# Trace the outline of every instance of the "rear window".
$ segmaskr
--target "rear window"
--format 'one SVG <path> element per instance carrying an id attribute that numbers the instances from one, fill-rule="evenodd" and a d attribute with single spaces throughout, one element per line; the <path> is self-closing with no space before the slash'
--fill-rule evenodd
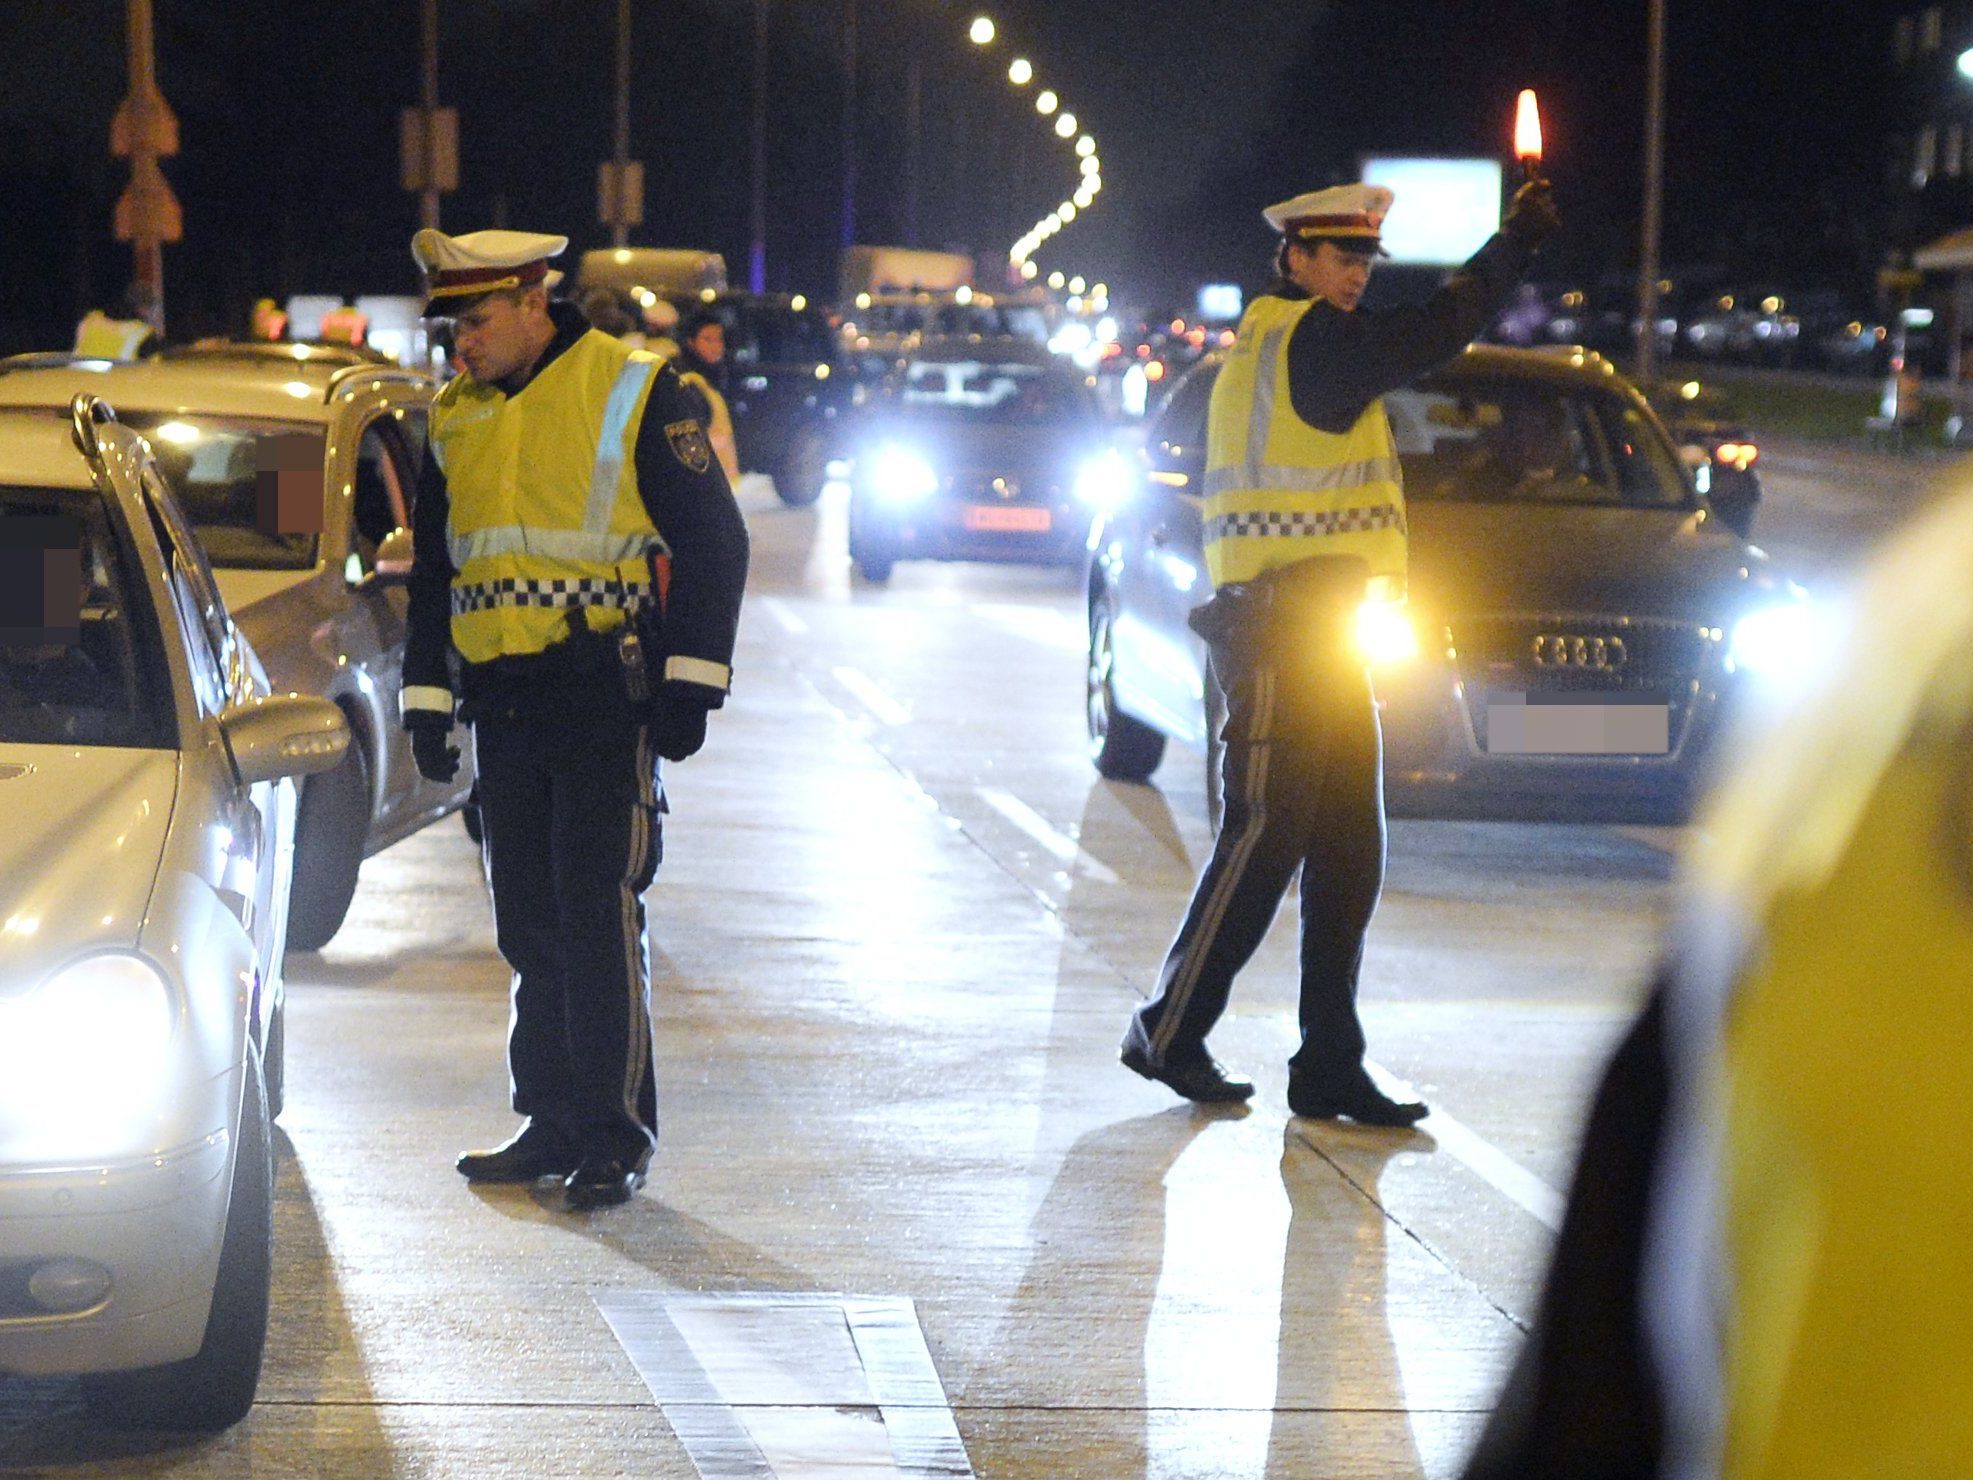
<path id="1" fill-rule="evenodd" d="M 1432 379 L 1384 397 L 1403 467 L 1407 499 L 1513 504 L 1565 504 L 1644 508 L 1685 508 L 1693 497 L 1675 453 L 1657 421 L 1629 398 L 1530 378 L 1461 376 Z"/>
<path id="2" fill-rule="evenodd" d="M 1020 426 L 1065 425 L 1096 419 L 1095 403 L 1081 379 L 1043 367 L 966 361 L 920 361 L 906 366 L 895 388 L 895 404 L 914 416 Z"/>
<path id="3" fill-rule="evenodd" d="M 98 492 L 0 486 L 0 697 L 0 743 L 171 748 L 176 727 L 157 624 L 134 548 Z"/>
<path id="4" fill-rule="evenodd" d="M 733 362 L 744 365 L 812 365 L 831 360 L 835 343 L 834 331 L 820 315 L 757 309 L 742 309 L 730 332 L 730 349 Z"/>
<path id="5" fill-rule="evenodd" d="M 127 414 L 120 419 L 146 436 L 163 473 L 191 522 L 212 566 L 229 569 L 302 570 L 314 568 L 324 513 L 321 488 L 325 438 L 320 425 L 199 415 Z M 314 498 L 305 496 L 312 466 Z"/>

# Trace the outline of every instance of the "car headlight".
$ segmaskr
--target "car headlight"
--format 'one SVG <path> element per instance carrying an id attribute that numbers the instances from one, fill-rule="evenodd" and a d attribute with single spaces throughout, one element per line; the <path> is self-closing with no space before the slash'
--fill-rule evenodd
<path id="1" fill-rule="evenodd" d="M 1740 618 L 1731 629 L 1726 661 L 1728 672 L 1746 671 L 1765 677 L 1781 677 L 1803 672 L 1813 664 L 1824 641 L 1818 612 L 1806 599 L 1799 599 L 1760 608 Z"/>
<path id="2" fill-rule="evenodd" d="M 1357 611 L 1354 636 L 1359 652 L 1371 666 L 1390 666 L 1414 661 L 1421 651 L 1416 632 L 1404 601 L 1372 596 L 1360 604 Z"/>
<path id="3" fill-rule="evenodd" d="M 1083 467 L 1072 488 L 1076 499 L 1098 513 L 1111 514 L 1124 503 L 1130 494 L 1130 470 L 1120 454 L 1112 450 L 1093 459 Z"/>
<path id="4" fill-rule="evenodd" d="M 922 456 L 904 449 L 892 447 L 880 450 L 873 463 L 870 476 L 870 488 L 880 500 L 888 504 L 903 506 L 919 502 L 935 493 L 938 487 L 938 478 L 930 463 Z"/>
<path id="5" fill-rule="evenodd" d="M 154 1083 L 177 1020 L 175 996 L 159 970 L 142 956 L 111 951 L 75 960 L 28 994 L 0 1005 L 0 1085 L 7 1100 L 53 1115 L 76 1101 L 102 1109 L 106 1101 L 145 1091 Z"/>

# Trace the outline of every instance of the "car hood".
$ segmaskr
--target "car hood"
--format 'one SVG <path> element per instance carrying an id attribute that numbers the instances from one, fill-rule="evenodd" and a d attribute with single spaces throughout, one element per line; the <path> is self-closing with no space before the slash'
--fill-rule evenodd
<path id="1" fill-rule="evenodd" d="M 1414 602 L 1442 613 L 1488 611 L 1594 613 L 1665 617 L 1719 623 L 1730 619 L 1755 593 L 1782 583 L 1762 555 L 1703 512 L 1418 501 L 1406 507 L 1411 529 L 1410 586 Z"/>
<path id="2" fill-rule="evenodd" d="M 136 940 L 149 903 L 179 782 L 176 752 L 98 747 L 0 746 L 0 812 L 8 823 L 0 833 L 0 997 L 34 985 L 65 960 L 92 948 L 130 945 Z"/>

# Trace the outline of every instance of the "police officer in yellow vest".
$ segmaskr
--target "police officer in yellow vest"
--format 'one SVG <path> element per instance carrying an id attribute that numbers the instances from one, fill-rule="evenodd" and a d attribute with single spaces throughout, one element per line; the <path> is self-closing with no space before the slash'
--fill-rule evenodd
<path id="1" fill-rule="evenodd" d="M 1124 1065 L 1198 1102 L 1240 1101 L 1253 1095 L 1252 1082 L 1229 1074 L 1206 1052 L 1205 1038 L 1226 1008 L 1233 979 L 1264 937 L 1291 877 L 1301 869 L 1300 1049 L 1290 1062 L 1289 1105 L 1296 1114 L 1405 1126 L 1426 1115 L 1425 1105 L 1390 1100 L 1367 1075 L 1355 997 L 1365 934 L 1381 888 L 1385 845 L 1379 728 L 1365 663 L 1351 641 L 1365 596 L 1402 597 L 1407 548 L 1400 466 L 1380 397 L 1453 356 L 1490 322 L 1558 221 L 1546 181 L 1533 181 L 1518 192 L 1503 229 L 1425 303 L 1381 310 L 1359 308 L 1394 196 L 1384 188 L 1351 184 L 1302 195 L 1263 213 L 1280 238 L 1277 283 L 1249 306 L 1213 391 L 1208 422 L 1203 514 L 1205 554 L 1216 594 L 1191 619 L 1208 644 L 1213 675 L 1226 697 L 1222 828 L 1151 999 L 1135 1013 L 1121 1048 Z"/>
<path id="2" fill-rule="evenodd" d="M 514 971 L 509 1057 L 514 1109 L 527 1120 L 506 1145 L 460 1157 L 460 1172 L 477 1183 L 562 1179 L 574 1210 L 627 1201 L 644 1178 L 657 1127 L 643 899 L 661 855 L 659 756 L 676 762 L 696 752 L 726 694 L 748 553 L 746 528 L 693 405 L 669 366 L 589 328 L 573 306 L 548 300 L 549 260 L 567 239 L 498 229 L 453 238 L 427 228 L 412 243 L 428 281 L 427 316 L 451 319 L 463 372 L 436 398 L 415 511 L 415 552 L 402 705 L 420 772 L 439 781 L 456 775 L 455 716 L 474 726 L 486 861 L 500 950 Z"/>
<path id="3" fill-rule="evenodd" d="M 1960 474 L 1960 489 L 1891 541 L 1838 609 L 1803 630 L 1801 685 L 1738 739 L 1686 867 L 1671 947 L 1648 1006 L 1615 1054 L 1595 1098 L 1535 1329 L 1467 1472 L 1467 1480 L 1546 1480 L 1588 1475 L 1794 1480 L 1804 1476 L 1965 1476 L 1973 1441 L 1973 1079 L 1973 655 L 1973 486 Z"/>
<path id="4" fill-rule="evenodd" d="M 162 316 L 162 304 L 157 290 L 149 284 L 134 281 L 125 292 L 122 317 L 114 317 L 100 309 L 92 309 L 79 320 L 72 352 L 78 356 L 115 360 L 132 360 L 155 352 L 162 346 L 158 326 Z"/>

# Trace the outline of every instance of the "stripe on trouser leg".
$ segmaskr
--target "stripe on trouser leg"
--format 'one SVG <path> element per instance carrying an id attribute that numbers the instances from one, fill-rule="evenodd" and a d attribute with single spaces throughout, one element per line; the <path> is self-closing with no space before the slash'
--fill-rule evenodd
<path id="1" fill-rule="evenodd" d="M 1265 796 L 1272 743 L 1261 738 L 1270 730 L 1275 690 L 1275 670 L 1266 667 L 1257 674 L 1253 724 L 1249 728 L 1246 796 L 1247 808 L 1246 830 L 1230 856 L 1201 917 L 1200 928 L 1189 944 L 1187 959 L 1167 991 L 1164 1010 L 1151 1041 L 1154 1061 L 1163 1063 L 1241 880 L 1266 827 Z"/>
<path id="2" fill-rule="evenodd" d="M 637 882 L 641 879 L 651 844 L 652 807 L 645 803 L 652 785 L 643 778 L 649 770 L 648 729 L 640 725 L 634 759 L 639 769 L 638 799 L 634 802 L 626 870 L 620 885 L 620 905 L 627 989 L 627 1015 L 623 1107 L 630 1122 L 641 1125 L 638 1100 L 651 1052 L 651 1030 L 644 996 L 647 980 L 642 932 L 638 928 L 637 912 L 639 899 Z"/>

